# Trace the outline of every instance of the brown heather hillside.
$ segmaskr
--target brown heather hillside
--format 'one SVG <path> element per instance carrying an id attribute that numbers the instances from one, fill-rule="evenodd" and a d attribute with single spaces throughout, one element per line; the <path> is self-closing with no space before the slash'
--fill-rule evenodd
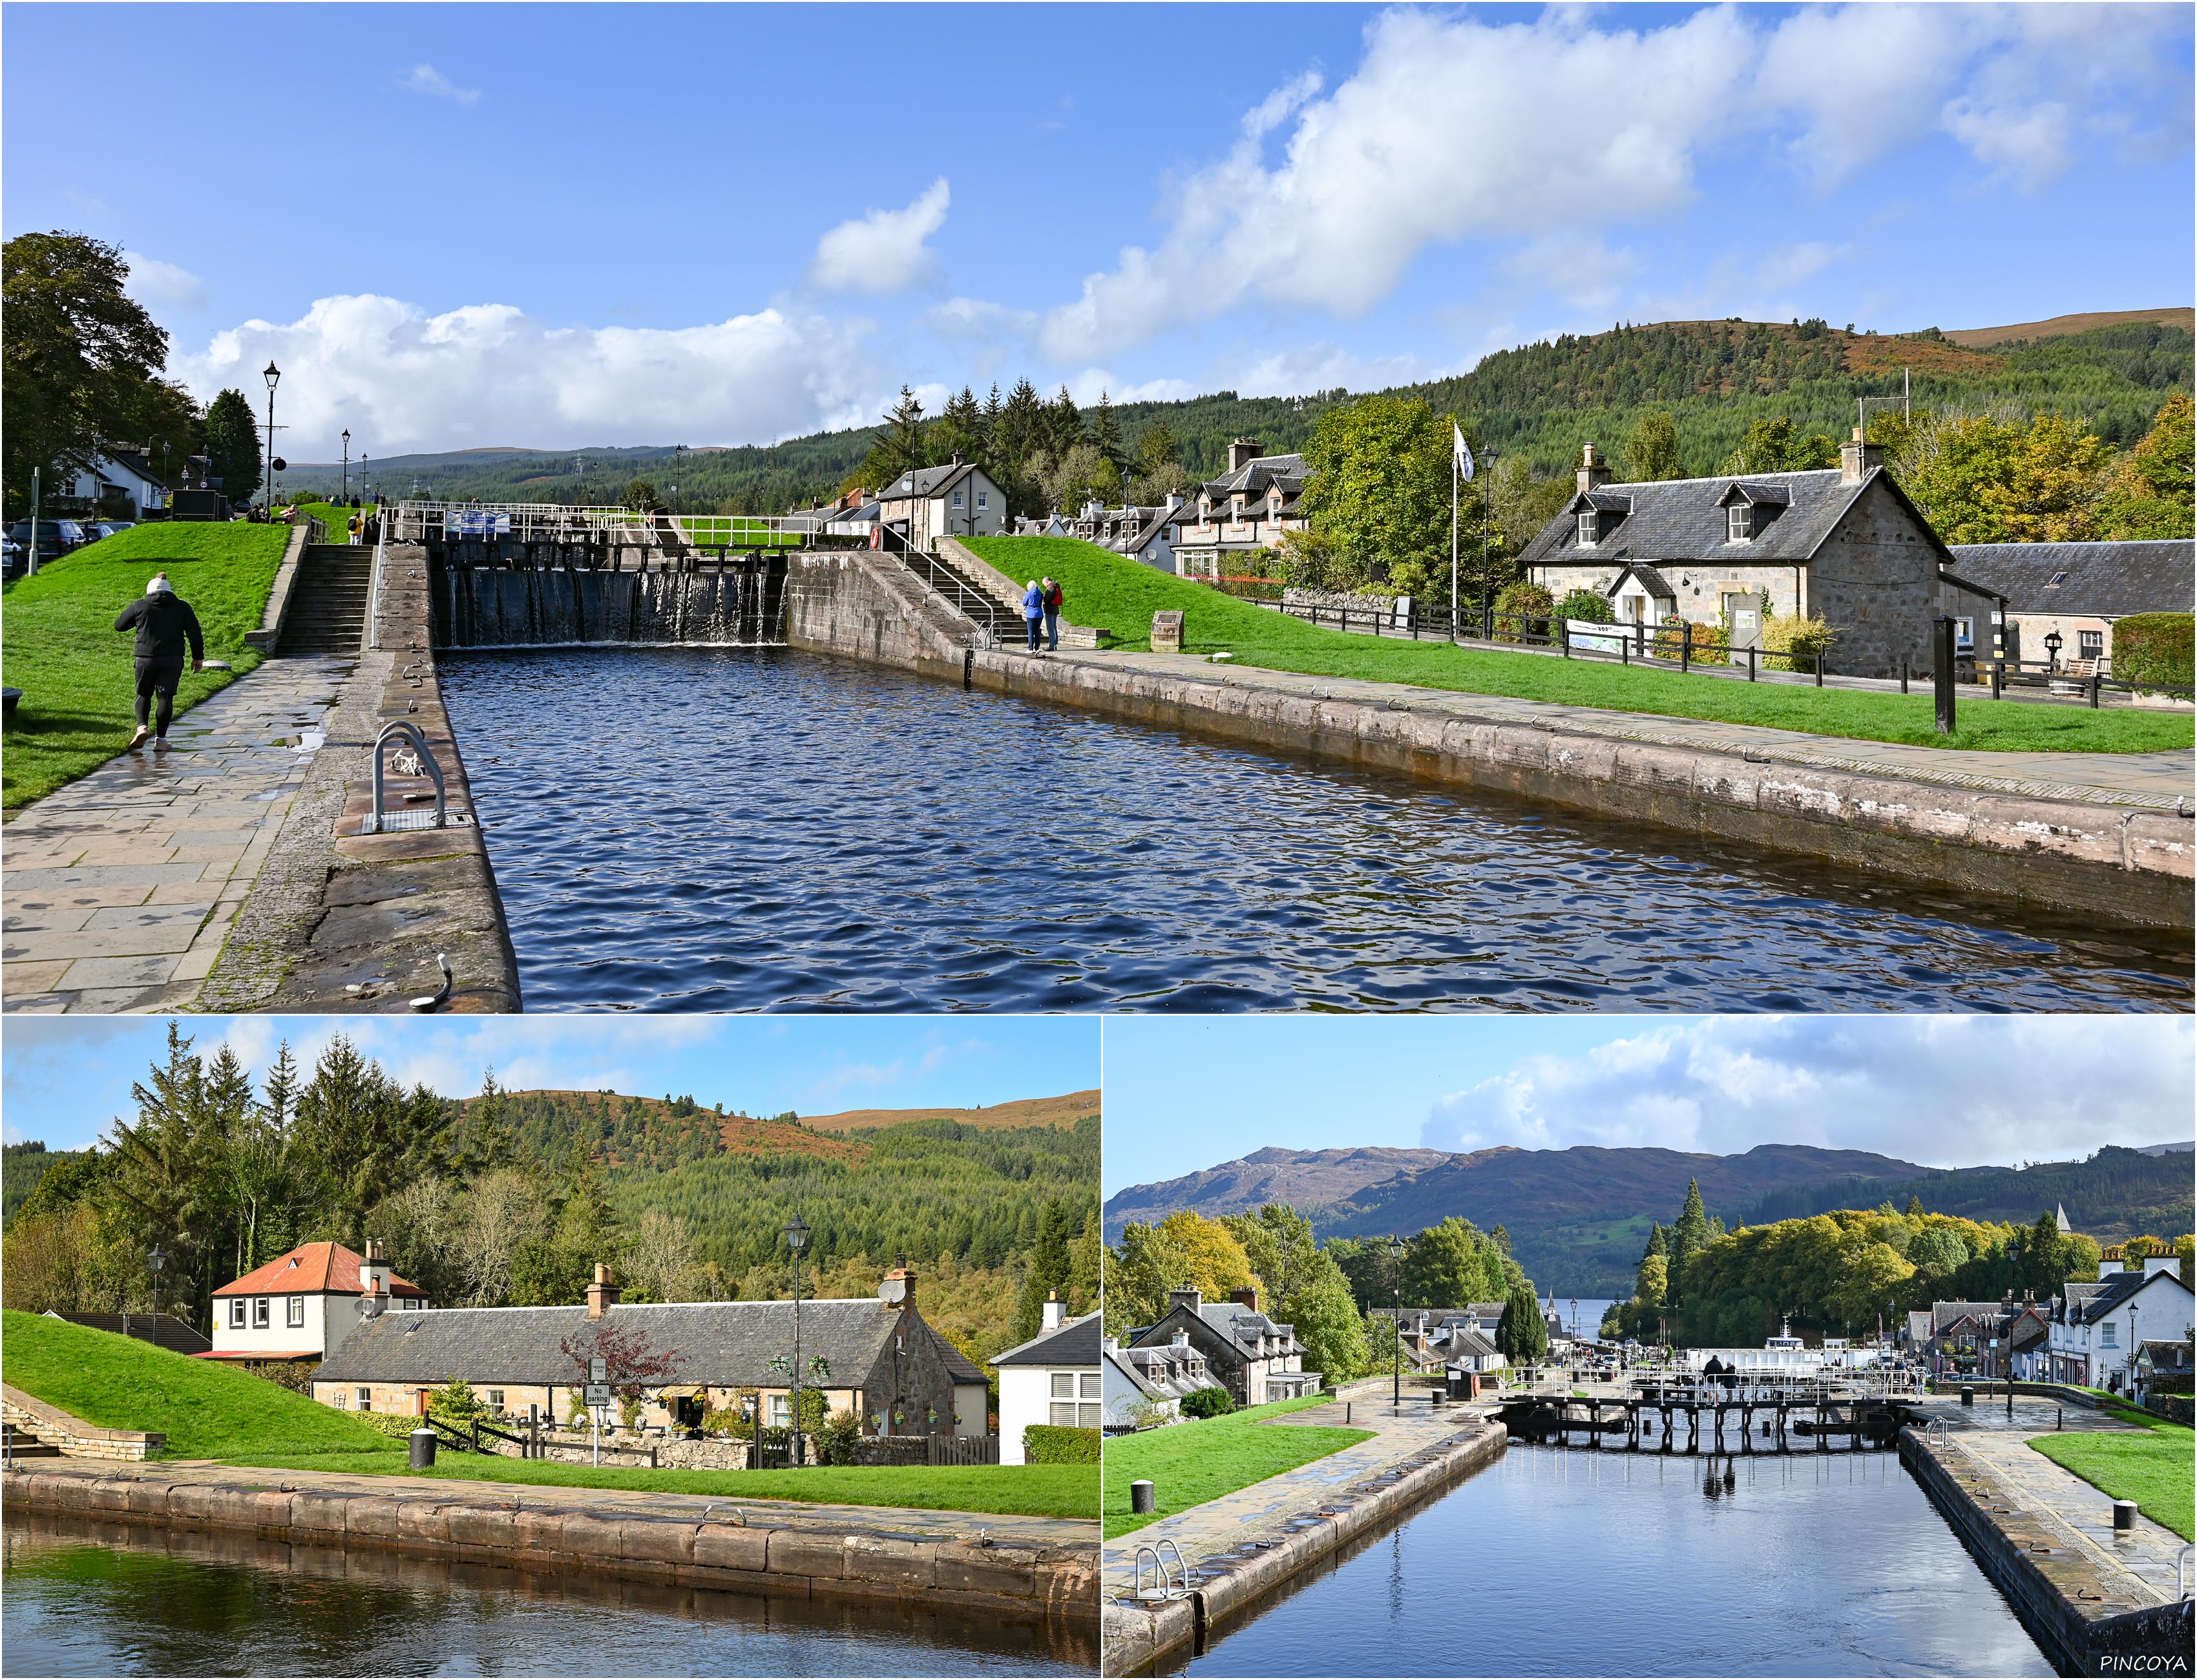
<path id="1" fill-rule="evenodd" d="M 2104 327 L 2133 323 L 2155 322 L 2187 330 L 2197 329 L 2197 309 L 2185 306 L 2165 309 L 2094 312 L 2059 316 L 2041 321 L 2000 327 L 1947 330 L 1945 336 L 1962 345 L 1980 347 L 2073 335 Z"/>
<path id="2" fill-rule="evenodd" d="M 983 1107 L 860 1109 L 801 1118 L 801 1127 L 817 1132 L 840 1133 L 938 1119 L 948 1120 L 983 1130 L 1040 1127 L 1071 1130 L 1084 1119 L 1101 1113 L 1101 1093 L 1094 1089 L 1056 1097 L 1021 1099 Z"/>

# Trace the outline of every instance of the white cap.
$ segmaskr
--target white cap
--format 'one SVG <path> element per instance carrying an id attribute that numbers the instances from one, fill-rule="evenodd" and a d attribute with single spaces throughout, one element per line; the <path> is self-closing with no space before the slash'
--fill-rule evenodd
<path id="1" fill-rule="evenodd" d="M 148 582 L 145 593 L 149 595 L 163 593 L 172 593 L 171 586 L 165 573 L 157 574 Z"/>

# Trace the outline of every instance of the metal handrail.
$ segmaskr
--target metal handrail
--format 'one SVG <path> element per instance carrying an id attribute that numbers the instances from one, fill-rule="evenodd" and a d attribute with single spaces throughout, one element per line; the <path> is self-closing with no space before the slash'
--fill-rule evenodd
<path id="1" fill-rule="evenodd" d="M 407 500 L 385 511 L 399 524 L 402 540 L 424 537 L 431 523 L 438 533 L 480 536 L 561 537 L 598 536 L 663 547 L 664 541 L 688 547 L 806 547 L 822 533 L 823 521 L 815 516 L 701 515 L 550 503 L 490 503 Z"/>
<path id="2" fill-rule="evenodd" d="M 2197 1596 L 2197 1545 L 2185 1545 L 2177 1553 L 2177 1600 L 2188 1600 Z"/>
<path id="3" fill-rule="evenodd" d="M 905 536 L 888 527 L 881 526 L 880 552 L 889 553 L 923 582 L 948 606 L 986 633 L 989 646 L 997 646 L 1000 639 L 1000 621 L 1010 617 L 1010 611 L 991 595 L 979 590 L 945 562 L 915 547 Z"/>
<path id="4" fill-rule="evenodd" d="M 1173 1602 L 1187 1596 L 1186 1572 L 1179 1548 L 1172 1539 L 1164 1539 L 1157 1544 L 1139 1545 L 1133 1562 L 1132 1598 L 1139 1603 Z M 1177 1567 L 1174 1582 L 1169 1581 L 1162 1546 L 1174 1552 Z M 1146 1589 L 1145 1559 L 1151 1558 L 1151 1588 Z"/>
<path id="5" fill-rule="evenodd" d="M 447 826 L 446 791 L 443 775 L 421 730 L 407 719 L 397 719 L 383 727 L 374 746 L 372 769 L 373 804 L 361 834 L 374 835 L 420 826 L 410 822 L 391 825 L 390 819 L 399 814 L 409 817 L 413 814 L 388 812 L 384 808 L 385 749 L 393 738 L 404 739 L 416 756 L 420 769 L 406 773 L 426 773 L 432 781 L 436 798 L 432 826 L 438 830 Z"/>

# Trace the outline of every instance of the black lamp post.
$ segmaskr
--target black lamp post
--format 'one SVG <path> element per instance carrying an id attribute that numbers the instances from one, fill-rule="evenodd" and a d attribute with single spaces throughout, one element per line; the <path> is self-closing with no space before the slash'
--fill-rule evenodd
<path id="1" fill-rule="evenodd" d="M 148 1252 L 147 1257 L 148 1265 L 153 1275 L 154 1316 L 154 1339 L 157 1346 L 157 1319 L 159 1316 L 159 1275 L 165 1266 L 167 1257 L 157 1243 Z"/>
<path id="2" fill-rule="evenodd" d="M 341 433 L 343 453 L 343 480 L 342 498 L 348 504 L 348 445 L 351 436 L 346 427 Z"/>
<path id="3" fill-rule="evenodd" d="M 2056 670 L 2058 657 L 2064 642 L 2064 638 L 2060 631 L 2055 629 L 2045 635 L 2044 641 L 2051 669 Z"/>
<path id="4" fill-rule="evenodd" d="M 761 1407 L 756 1394 L 746 1394 L 740 1398 L 740 1409 L 751 1425 L 751 1450 L 747 1467 L 751 1469 L 761 1469 Z"/>
<path id="5" fill-rule="evenodd" d="M 281 373 L 272 358 L 264 372 L 268 395 L 268 411 L 266 457 L 266 477 L 264 492 L 269 513 L 271 517 L 274 497 L 274 399 Z"/>
<path id="6" fill-rule="evenodd" d="M 1394 1339 L 1392 1352 L 1392 1405 L 1400 1408 L 1400 1266 L 1406 1247 L 1400 1237 L 1392 1235 L 1388 1244 L 1393 1263 L 1392 1276 L 1394 1315 L 1391 1324 Z"/>
<path id="7" fill-rule="evenodd" d="M 791 1385 L 794 1464 L 797 1469 L 805 1464 L 802 1429 L 801 1401 L 801 1300 L 800 1256 L 809 1235 L 809 1230 L 797 1212 L 783 1230 L 794 1259 L 794 1320 L 795 1334 L 794 1365 Z"/>

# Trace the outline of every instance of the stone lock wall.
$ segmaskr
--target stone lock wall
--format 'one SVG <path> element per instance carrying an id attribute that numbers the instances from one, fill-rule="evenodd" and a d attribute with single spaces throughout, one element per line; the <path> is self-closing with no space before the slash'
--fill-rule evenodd
<path id="1" fill-rule="evenodd" d="M 113 1429 L 89 1424 L 11 1386 L 0 1384 L 0 1420 L 36 1435 L 42 1443 L 57 1448 L 67 1457 L 138 1463 L 166 1447 L 166 1437 L 161 1433 Z"/>

